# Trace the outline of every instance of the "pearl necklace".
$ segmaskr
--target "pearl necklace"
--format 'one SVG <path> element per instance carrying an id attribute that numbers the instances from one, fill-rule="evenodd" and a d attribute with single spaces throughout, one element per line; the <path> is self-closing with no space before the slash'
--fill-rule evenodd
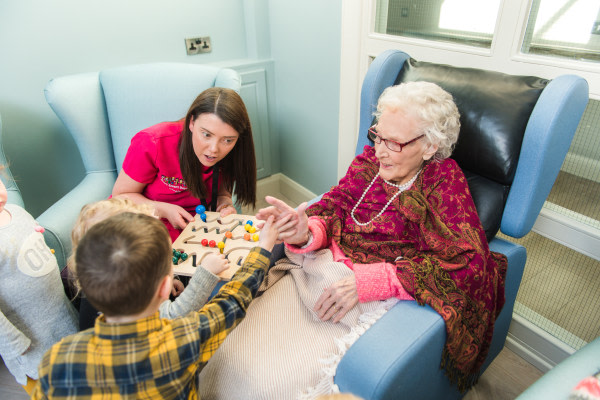
<path id="1" fill-rule="evenodd" d="M 387 184 L 398 188 L 398 192 L 392 197 L 378 214 L 373 218 L 366 223 L 362 223 L 357 220 L 354 214 L 357 208 L 360 204 L 371 187 L 379 176 L 379 171 L 365 190 L 360 198 L 356 204 L 353 208 L 351 212 L 351 216 L 353 220 L 357 225 L 361 226 L 365 226 L 369 224 L 383 214 L 383 213 L 391 203 L 397 197 L 404 191 L 408 189 L 414 182 L 417 178 L 421 170 L 419 170 L 409 181 L 403 184 L 395 184 L 386 180 L 382 178 Z"/>

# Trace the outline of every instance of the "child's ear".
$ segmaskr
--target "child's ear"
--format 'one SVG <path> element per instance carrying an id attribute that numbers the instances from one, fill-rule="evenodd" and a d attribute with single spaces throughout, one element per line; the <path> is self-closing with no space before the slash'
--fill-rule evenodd
<path id="1" fill-rule="evenodd" d="M 157 294 L 161 299 L 165 300 L 169 299 L 171 293 L 172 287 L 172 280 L 173 278 L 171 274 L 167 275 L 161 280 L 157 290 Z"/>

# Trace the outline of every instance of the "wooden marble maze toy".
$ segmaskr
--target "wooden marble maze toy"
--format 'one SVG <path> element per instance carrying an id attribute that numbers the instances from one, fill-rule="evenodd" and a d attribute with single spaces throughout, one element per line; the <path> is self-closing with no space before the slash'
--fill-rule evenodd
<path id="1" fill-rule="evenodd" d="M 235 214 L 221 218 L 218 212 L 205 212 L 203 206 L 198 206 L 194 221 L 189 223 L 173 244 L 173 262 L 175 274 L 189 276 L 193 275 L 196 269 L 199 268 L 205 256 L 210 253 L 222 253 L 229 262 L 229 268 L 218 276 L 228 281 L 242 264 L 251 249 L 257 245 L 260 229 L 254 227 L 257 221 L 254 216 Z"/>

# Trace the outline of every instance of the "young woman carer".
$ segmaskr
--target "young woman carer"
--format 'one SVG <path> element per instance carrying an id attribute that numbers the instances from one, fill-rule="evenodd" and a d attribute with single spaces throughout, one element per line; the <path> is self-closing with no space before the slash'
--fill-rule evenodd
<path id="1" fill-rule="evenodd" d="M 223 216 L 236 213 L 232 198 L 234 185 L 238 202 L 242 205 L 256 205 L 256 165 L 251 125 L 246 108 L 240 96 L 234 90 L 216 87 L 205 90 L 194 100 L 184 119 L 172 122 L 163 122 L 140 131 L 133 137 L 123 163 L 123 167 L 113 187 L 112 196 L 125 196 L 138 203 L 151 203 L 168 229 L 173 242 L 186 225 L 193 220 L 196 207 L 201 203 L 210 211 L 218 211 Z"/>
<path id="2" fill-rule="evenodd" d="M 286 256 L 270 269 L 261 288 L 264 292 L 251 306 L 244 321 L 219 349 L 200 375 L 202 399 L 261 398 L 294 399 L 299 390 L 311 398 L 334 391 L 334 380 L 337 364 L 348 347 L 397 301 L 412 301 L 430 305 L 445 321 L 447 337 L 442 357 L 445 370 L 462 391 L 474 382 L 489 348 L 495 320 L 504 302 L 505 257 L 490 250 L 463 172 L 450 156 L 460 131 L 459 112 L 450 94 L 431 82 L 411 82 L 385 89 L 377 104 L 376 122 L 367 132 L 374 143 L 357 156 L 340 182 L 307 209 L 305 203 L 294 209 L 278 199 L 267 197 L 270 207 L 259 210 L 258 219 L 293 217 L 290 223 L 280 227 L 278 238 L 286 243 Z M 391 348 L 399 344 L 390 342 L 385 344 Z"/>

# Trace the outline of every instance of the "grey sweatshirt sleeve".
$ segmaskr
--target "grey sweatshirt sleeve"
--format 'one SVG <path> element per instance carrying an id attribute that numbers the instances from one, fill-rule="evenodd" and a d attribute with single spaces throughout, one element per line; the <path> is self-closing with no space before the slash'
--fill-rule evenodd
<path id="1" fill-rule="evenodd" d="M 0 337 L 3 337 L 0 341 L 0 356 L 5 360 L 13 359 L 24 353 L 29 347 L 32 341 L 26 335 L 17 328 L 6 318 L 4 314 L 0 311 Z"/>
<path id="2" fill-rule="evenodd" d="M 219 278 L 203 267 L 199 266 L 186 287 L 180 295 L 173 301 L 168 300 L 163 302 L 159 307 L 160 317 L 170 319 L 186 315 L 193 311 L 197 311 L 205 305 L 209 297 L 219 280 Z"/>

